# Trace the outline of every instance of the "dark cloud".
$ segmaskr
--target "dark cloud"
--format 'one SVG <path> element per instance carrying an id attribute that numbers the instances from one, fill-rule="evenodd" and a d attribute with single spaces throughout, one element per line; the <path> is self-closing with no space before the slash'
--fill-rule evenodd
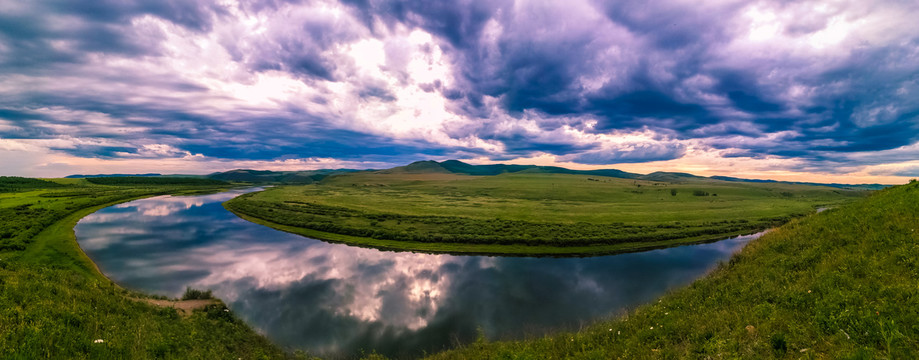
<path id="1" fill-rule="evenodd" d="M 919 167 L 912 167 L 901 170 L 890 173 L 892 175 L 898 176 L 915 177 L 919 177 Z"/>
<path id="2" fill-rule="evenodd" d="M 184 1 L 180 0 L 143 1 L 139 0 L 101 0 L 76 3 L 64 0 L 46 1 L 48 11 L 57 14 L 70 15 L 96 23 L 121 24 L 126 24 L 132 19 L 139 16 L 148 15 L 154 16 L 193 30 L 204 32 L 210 30 L 217 14 L 222 13 L 221 9 L 215 1 L 205 0 Z"/>
<path id="3" fill-rule="evenodd" d="M 614 163 L 637 163 L 653 161 L 659 161 L 676 159 L 682 157 L 686 151 L 685 146 L 679 144 L 657 143 L 647 143 L 628 146 L 618 149 L 602 150 L 585 152 L 566 158 L 566 160 L 578 163 L 600 165 Z"/>
<path id="4" fill-rule="evenodd" d="M 763 3 L 757 10 L 778 11 L 776 35 L 794 38 L 755 44 L 746 40 L 754 21 L 748 18 L 749 4 L 687 4 L 675 1 L 619 2 L 593 1 L 564 3 L 469 0 L 450 2 L 411 0 L 343 0 L 341 5 L 295 0 L 253 0 L 231 10 L 215 0 L 104 0 L 88 2 L 45 0 L 11 7 L 0 14 L 0 79 L 17 81 L 0 102 L 0 137 L 49 140 L 65 135 L 95 140 L 61 150 L 80 156 L 116 157 L 147 144 L 166 144 L 185 151 L 229 159 L 275 159 L 307 156 L 388 159 L 399 163 L 418 157 L 469 155 L 503 159 L 548 153 L 588 165 L 675 159 L 687 151 L 679 142 L 696 139 L 733 157 L 763 158 L 772 155 L 803 160 L 809 166 L 844 161 L 850 154 L 894 149 L 919 142 L 919 63 L 919 33 L 898 30 L 899 21 L 885 28 L 895 40 L 887 39 L 871 27 L 850 35 L 854 40 L 810 50 L 807 37 L 834 26 L 831 17 L 856 22 L 890 6 L 902 13 L 919 12 L 918 6 L 898 3 L 830 4 L 826 14 L 809 11 L 792 2 Z M 250 84 L 264 74 L 284 73 L 317 90 L 307 98 L 280 101 L 274 110 L 238 108 L 208 109 L 196 102 L 219 97 L 212 82 L 182 75 L 168 76 L 141 67 L 134 71 L 96 68 L 102 59 L 123 59 L 165 67 L 178 49 L 164 43 L 170 30 L 140 20 L 148 17 L 167 22 L 184 36 L 217 41 L 210 56 L 228 55 L 238 70 L 225 70 L 222 64 L 208 63 L 205 73 L 222 81 Z M 458 117 L 435 131 L 453 138 L 485 140 L 504 151 L 450 145 L 357 126 L 353 106 L 339 97 L 352 96 L 360 104 L 380 104 L 380 113 L 395 113 L 402 100 L 401 87 L 411 87 L 446 98 L 448 110 Z M 407 68 L 414 50 L 431 56 L 436 45 L 419 50 L 402 43 L 386 43 L 387 38 L 417 28 L 433 35 L 452 72 L 447 78 L 411 83 Z M 357 41 L 369 39 L 382 40 L 386 59 L 379 69 L 395 79 L 385 81 L 358 71 L 360 61 L 345 54 Z M 659 144 L 627 144 L 619 148 L 591 140 L 589 135 L 636 132 L 660 134 Z M 76 117 L 65 118 L 49 109 L 92 112 L 112 119 L 110 128 Z M 234 23 L 247 16 L 262 23 L 257 32 Z M 64 81 L 84 82 L 87 91 L 75 93 Z M 579 137 L 559 135 L 571 128 L 589 136 Z M 119 126 L 132 130 L 116 136 L 110 130 Z M 328 82 L 346 90 L 326 92 Z M 300 101 L 323 107 L 289 105 Z M 59 89 L 46 83 L 63 79 Z"/>
<path id="5" fill-rule="evenodd" d="M 374 19 L 382 20 L 390 26 L 401 24 L 421 28 L 446 40 L 455 48 L 460 49 L 474 47 L 485 24 L 499 10 L 513 5 L 512 1 L 502 0 L 495 1 L 479 0 L 451 1 L 444 2 L 417 0 L 345 0 L 341 2 L 346 4 L 362 19 L 370 25 Z"/>
<path id="6" fill-rule="evenodd" d="M 180 0 L 147 1 L 137 0 L 107 0 L 80 2 L 57 0 L 31 2 L 21 13 L 12 12 L 0 15 L 0 41 L 8 48 L 0 52 L 0 70 L 6 69 L 18 72 L 47 70 L 49 64 L 82 62 L 90 53 L 118 54 L 129 56 L 145 56 L 158 54 L 162 36 L 157 29 L 134 26 L 131 21 L 144 16 L 150 16 L 164 20 L 193 31 L 203 33 L 209 31 L 216 19 L 226 11 L 214 2 L 209 0 L 184 1 Z"/>
<path id="7" fill-rule="evenodd" d="M 734 122 L 741 113 L 758 131 L 775 132 L 793 130 L 801 135 L 774 146 L 746 148 L 754 153 L 798 157 L 826 151 L 842 152 L 875 151 L 907 145 L 919 141 L 919 126 L 915 120 L 919 102 L 896 95 L 909 85 L 914 89 L 919 67 L 914 60 L 918 37 L 905 39 L 892 46 L 860 48 L 829 67 L 806 59 L 753 60 L 738 65 L 711 61 L 724 46 L 744 31 L 730 22 L 713 20 L 737 17 L 740 5 L 713 7 L 658 1 L 635 3 L 598 3 L 595 8 L 606 16 L 606 21 L 595 20 L 583 13 L 572 14 L 561 11 L 549 18 L 540 13 L 557 9 L 492 3 L 490 10 L 470 15 L 471 7 L 416 9 L 411 2 L 389 6 L 399 14 L 410 13 L 426 19 L 407 21 L 441 36 L 453 49 L 461 79 L 458 87 L 445 92 L 445 96 L 460 104 L 456 108 L 474 117 L 487 118 L 492 111 L 483 109 L 482 96 L 500 97 L 503 109 L 514 115 L 531 109 L 550 116 L 594 114 L 601 120 L 597 130 L 635 130 L 645 127 L 665 131 L 676 131 L 679 138 L 689 139 L 716 128 L 709 125 Z M 704 76 L 714 81 L 707 93 L 727 100 L 727 104 L 712 103 L 709 99 L 679 95 L 686 81 L 695 76 Z M 785 32 L 800 35 L 824 29 L 826 22 L 809 14 L 808 18 L 790 23 Z M 786 93 L 793 82 L 813 90 L 814 104 L 802 105 Z M 600 90 L 584 88 L 582 79 L 601 78 L 611 73 L 622 74 L 619 80 L 608 81 Z M 482 37 L 482 27 L 491 19 L 503 27 L 495 44 Z M 642 59 L 633 63 L 623 58 L 604 63 L 600 60 L 615 50 L 634 54 Z M 577 20 L 588 24 L 593 31 L 585 31 L 569 24 Z M 460 22 L 450 32 L 433 25 Z M 606 40 L 621 34 L 626 40 Z M 743 143 L 723 145 L 744 147 Z"/>

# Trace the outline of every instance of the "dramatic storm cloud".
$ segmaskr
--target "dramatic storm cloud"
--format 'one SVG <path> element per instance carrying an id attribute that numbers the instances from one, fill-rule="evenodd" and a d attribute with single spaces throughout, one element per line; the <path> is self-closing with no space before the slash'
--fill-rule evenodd
<path id="1" fill-rule="evenodd" d="M 763 178 L 899 182 L 919 175 L 919 30 L 915 27 L 919 3 L 908 1 L 622 1 L 460 1 L 450 2 L 377 0 L 313 1 L 281 0 L 180 0 L 0 1 L 0 173 L 7 175 L 58 176 L 79 172 L 157 172 L 200 173 L 234 168 L 295 169 L 339 167 L 380 168 L 423 159 L 456 158 L 478 163 L 501 162 L 552 164 L 582 168 L 611 167 L 644 173 L 663 170 Z"/>

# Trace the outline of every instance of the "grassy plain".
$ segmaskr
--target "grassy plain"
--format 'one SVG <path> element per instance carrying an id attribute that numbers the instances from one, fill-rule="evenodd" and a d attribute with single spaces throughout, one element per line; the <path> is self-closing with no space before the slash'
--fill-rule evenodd
<path id="1" fill-rule="evenodd" d="M 154 306 L 131 299 L 149 297 L 120 288 L 104 277 L 80 249 L 73 234 L 73 227 L 79 219 L 103 207 L 138 198 L 167 194 L 188 194 L 220 190 L 228 184 L 210 184 L 206 186 L 191 184 L 124 186 L 93 185 L 83 180 L 67 179 L 47 184 L 0 177 L 0 287 L 0 359 L 151 359 L 155 358 L 194 359 L 240 358 L 249 359 L 284 358 L 289 356 L 236 318 L 219 301 L 183 319 L 174 309 Z"/>
<path id="2" fill-rule="evenodd" d="M 754 241 L 708 276 L 651 304 L 643 306 L 616 319 L 600 322 L 575 333 L 563 333 L 527 341 L 489 343 L 483 340 L 456 350 L 434 355 L 431 359 L 531 359 L 564 358 L 601 359 L 624 358 L 673 359 L 741 358 L 828 359 L 914 359 L 919 357 L 919 203 L 919 183 L 884 189 L 867 199 L 791 222 Z"/>
<path id="3" fill-rule="evenodd" d="M 692 202 L 715 200 L 712 195 L 667 200 L 671 189 L 677 189 L 676 198 L 696 190 L 718 194 L 718 200 L 734 201 L 736 206 L 752 205 L 745 213 L 766 217 L 777 216 L 752 204 L 769 203 L 810 213 L 816 205 L 840 206 L 822 213 L 794 220 L 751 243 L 731 260 L 700 281 L 614 319 L 599 322 L 580 331 L 515 342 L 478 342 L 431 357 L 436 359 L 651 358 L 837 358 L 841 359 L 916 358 L 919 353 L 919 198 L 919 182 L 880 191 L 866 199 L 853 201 L 829 189 L 776 186 L 773 190 L 739 189 L 717 183 L 708 185 L 687 183 L 667 185 L 657 205 L 663 212 L 700 205 Z M 136 198 L 169 193 L 212 191 L 216 189 L 198 186 L 104 186 L 69 180 L 64 186 L 7 188 L 0 195 L 0 314 L 0 359 L 64 358 L 228 358 L 261 359 L 290 357 L 216 304 L 185 319 L 172 310 L 128 299 L 141 295 L 117 287 L 94 269 L 73 238 L 73 223 L 95 209 Z M 458 186 L 455 182 L 480 180 L 441 174 L 395 178 L 336 178 L 317 186 L 278 188 L 258 194 L 274 196 L 303 196 L 317 192 L 333 193 L 320 205 L 344 207 L 339 201 L 351 197 L 361 211 L 426 216 L 438 198 L 479 194 L 475 208 L 485 208 L 496 192 L 495 185 Z M 604 191 L 565 190 L 589 195 L 570 201 L 590 204 L 593 193 L 625 204 L 657 191 L 653 184 L 617 183 L 585 180 L 580 186 L 609 185 Z M 531 188 L 508 189 L 507 201 L 552 202 Z M 392 196 L 375 195 L 378 189 L 401 191 L 406 199 L 388 202 Z M 515 220 L 533 221 L 522 211 Z M 364 201 L 354 195 L 364 193 L 371 196 Z M 465 209 L 456 209 L 452 216 L 460 216 Z M 566 184 L 553 178 L 549 184 Z M 731 217 L 729 209 L 720 213 Z"/>
<path id="4" fill-rule="evenodd" d="M 430 251 L 517 254 L 579 254 L 606 253 L 720 239 L 724 237 L 754 232 L 779 225 L 793 218 L 814 212 L 815 208 L 840 205 L 866 195 L 864 191 L 786 184 L 759 184 L 693 179 L 669 182 L 650 181 L 579 175 L 518 173 L 493 176 L 471 176 L 439 173 L 419 174 L 354 173 L 329 177 L 317 184 L 301 186 L 283 186 L 241 196 L 226 203 L 227 208 L 251 220 L 283 230 L 327 240 L 382 248 Z"/>

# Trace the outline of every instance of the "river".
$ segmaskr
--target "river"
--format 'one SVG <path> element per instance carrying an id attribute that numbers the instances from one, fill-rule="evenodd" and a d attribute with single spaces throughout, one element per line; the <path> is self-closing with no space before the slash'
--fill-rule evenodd
<path id="1" fill-rule="evenodd" d="M 199 196 L 163 196 L 133 201 L 105 208 L 82 219 L 75 228 L 79 244 L 106 276 L 124 287 L 179 298 L 186 288 L 212 289 L 240 318 L 280 345 L 328 357 L 352 357 L 373 352 L 395 357 L 413 357 L 473 341 L 480 332 L 490 339 L 522 339 L 562 330 L 571 330 L 650 301 L 676 287 L 683 286 L 707 273 L 759 234 L 738 237 L 711 243 L 588 258 L 537 258 L 486 256 L 465 256 L 385 251 L 329 243 L 283 232 L 242 220 L 222 207 L 221 203 L 250 189 Z"/>

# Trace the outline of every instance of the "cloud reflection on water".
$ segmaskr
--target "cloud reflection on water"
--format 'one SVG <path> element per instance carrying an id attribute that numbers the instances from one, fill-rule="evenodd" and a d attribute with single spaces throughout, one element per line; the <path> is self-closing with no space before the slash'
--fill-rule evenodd
<path id="1" fill-rule="evenodd" d="M 519 258 L 439 255 L 385 251 L 331 244 L 269 229 L 240 219 L 223 209 L 220 204 L 239 192 L 192 197 L 157 197 L 109 207 L 83 219 L 76 228 L 80 244 L 108 276 L 124 286 L 177 297 L 188 286 L 213 289 L 238 315 L 281 345 L 306 349 L 314 353 L 349 356 L 374 350 L 392 356 L 411 356 L 471 341 L 480 328 L 491 338 L 514 338 L 537 336 L 551 330 L 575 328 L 592 320 L 652 300 L 671 288 L 689 283 L 745 244 L 749 237 L 708 244 L 593 258 Z"/>

